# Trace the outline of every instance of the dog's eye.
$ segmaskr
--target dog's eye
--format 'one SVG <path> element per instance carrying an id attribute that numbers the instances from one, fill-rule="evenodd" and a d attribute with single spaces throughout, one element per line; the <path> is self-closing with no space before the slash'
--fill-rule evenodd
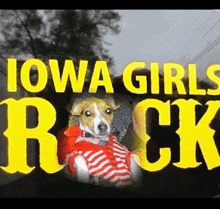
<path id="1" fill-rule="evenodd" d="M 112 112 L 113 111 L 109 108 L 108 108 L 105 110 L 106 114 L 111 114 Z"/>
<path id="2" fill-rule="evenodd" d="M 91 116 L 93 114 L 89 111 L 85 111 L 85 115 L 87 116 Z"/>

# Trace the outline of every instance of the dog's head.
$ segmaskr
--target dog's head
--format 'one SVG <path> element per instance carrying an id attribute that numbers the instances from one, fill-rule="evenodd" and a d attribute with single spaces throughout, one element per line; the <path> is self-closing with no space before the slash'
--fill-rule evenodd
<path id="1" fill-rule="evenodd" d="M 109 95 L 106 96 L 106 97 L 102 99 L 94 98 L 89 98 L 84 100 L 78 99 L 75 100 L 71 103 L 66 106 L 66 109 L 70 112 L 71 116 L 69 125 L 72 125 L 71 120 L 76 117 L 79 119 L 79 124 L 81 129 L 93 135 L 104 137 L 102 136 L 106 136 L 110 133 L 111 129 L 111 124 L 113 120 L 113 117 L 114 111 L 120 107 L 120 101 L 113 97 Z"/>

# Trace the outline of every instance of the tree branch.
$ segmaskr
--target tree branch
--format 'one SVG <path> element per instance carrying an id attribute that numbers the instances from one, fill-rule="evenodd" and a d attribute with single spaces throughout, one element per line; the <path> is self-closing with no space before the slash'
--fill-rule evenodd
<path id="1" fill-rule="evenodd" d="M 31 30 L 30 32 L 28 25 L 28 20 L 25 21 L 27 22 L 23 22 L 23 21 L 19 16 L 17 13 L 17 11 L 15 11 L 16 15 L 19 20 L 21 24 L 24 28 L 25 29 L 30 40 L 30 44 L 31 50 L 33 52 L 31 52 L 35 59 L 37 57 L 37 53 L 36 52 L 34 40 L 31 34 Z"/>

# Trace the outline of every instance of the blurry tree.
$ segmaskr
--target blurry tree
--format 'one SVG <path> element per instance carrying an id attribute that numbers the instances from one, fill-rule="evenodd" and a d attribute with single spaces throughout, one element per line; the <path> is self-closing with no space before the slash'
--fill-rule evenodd
<path id="1" fill-rule="evenodd" d="M 107 51 L 104 46 L 106 43 L 103 38 L 107 33 L 118 34 L 120 31 L 118 23 L 121 18 L 117 12 L 110 10 L 0 10 L 0 37 L 2 40 L 0 44 L 1 55 L 5 57 L 10 56 L 28 55 L 45 60 L 49 58 L 55 58 L 61 61 L 68 57 L 73 58 L 77 61 L 83 58 L 88 59 L 92 62 L 97 59 L 106 59 L 111 66 L 113 63 L 113 59 L 109 56 Z"/>

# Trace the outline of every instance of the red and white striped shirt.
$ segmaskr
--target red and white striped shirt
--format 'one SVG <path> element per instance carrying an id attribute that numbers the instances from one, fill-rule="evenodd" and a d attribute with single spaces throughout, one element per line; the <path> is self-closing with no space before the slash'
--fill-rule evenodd
<path id="1" fill-rule="evenodd" d="M 130 170 L 130 160 L 132 152 L 128 151 L 126 147 L 120 144 L 112 134 L 109 134 L 109 140 L 107 146 L 103 146 L 86 141 L 86 138 L 75 143 L 70 152 L 65 155 L 65 159 L 64 163 L 65 163 L 69 171 L 74 175 L 76 175 L 76 171 L 74 165 L 74 161 L 77 156 L 80 155 L 84 157 L 86 161 L 88 168 L 90 176 L 97 178 L 106 180 L 110 182 L 119 187 L 124 186 L 130 185 L 132 182 L 132 178 Z"/>

